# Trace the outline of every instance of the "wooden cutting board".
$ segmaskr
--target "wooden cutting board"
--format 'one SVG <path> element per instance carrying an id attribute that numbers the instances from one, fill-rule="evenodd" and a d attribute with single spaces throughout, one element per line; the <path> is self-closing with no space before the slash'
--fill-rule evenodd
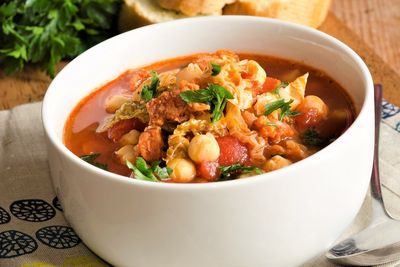
<path id="1" fill-rule="evenodd" d="M 400 76 L 395 72 L 370 48 L 356 35 L 348 28 L 333 14 L 329 13 L 326 20 L 319 29 L 333 36 L 347 44 L 361 56 L 368 66 L 373 76 L 375 83 L 382 83 L 384 90 L 384 98 L 400 107 L 400 95 L 396 94 L 396 90 L 400 84 Z M 41 101 L 51 80 L 48 76 L 33 66 L 27 68 L 22 72 L 11 76 L 7 76 L 0 71 L 0 110 L 12 108 L 17 105 L 30 102 Z M 57 67 L 58 71 L 68 63 L 68 62 L 62 62 Z"/>

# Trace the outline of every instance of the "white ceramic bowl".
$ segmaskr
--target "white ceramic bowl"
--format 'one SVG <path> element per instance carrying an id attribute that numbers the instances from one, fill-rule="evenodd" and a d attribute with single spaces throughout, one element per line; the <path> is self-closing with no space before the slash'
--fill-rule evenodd
<path id="1" fill-rule="evenodd" d="M 65 217 L 88 247 L 107 261 L 118 266 L 178 266 L 205 267 L 220 266 L 238 267 L 293 266 L 301 264 L 326 249 L 352 221 L 361 205 L 367 190 L 371 172 L 373 148 L 373 84 L 369 71 L 358 55 L 338 40 L 313 29 L 284 22 L 262 18 L 236 16 L 232 17 L 209 17 L 181 20 L 145 27 L 116 36 L 90 49 L 68 64 L 54 79 L 47 92 L 43 105 L 43 121 L 48 141 L 49 161 L 55 190 L 63 205 Z M 86 163 L 70 152 L 63 144 L 63 129 L 67 117 L 78 102 L 96 88 L 128 69 L 145 65 L 156 61 L 199 52 L 214 51 L 220 49 L 230 49 L 235 51 L 272 55 L 304 62 L 326 72 L 343 86 L 353 98 L 357 113 L 357 118 L 351 127 L 332 144 L 306 159 L 274 172 L 247 179 L 204 184 L 165 184 L 134 180 L 101 170 Z"/>

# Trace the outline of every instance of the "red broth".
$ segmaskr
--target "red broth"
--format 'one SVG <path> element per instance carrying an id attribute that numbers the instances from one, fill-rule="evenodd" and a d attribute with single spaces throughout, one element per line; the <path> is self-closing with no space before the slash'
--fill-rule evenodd
<path id="1" fill-rule="evenodd" d="M 121 144 L 110 139 L 107 132 L 97 132 L 96 130 L 109 114 L 105 109 L 105 103 L 108 97 L 118 94 L 131 95 L 133 90 L 131 81 L 134 71 L 128 70 L 117 78 L 92 92 L 78 103 L 67 120 L 64 131 L 64 143 L 75 155 L 79 156 L 95 154 L 99 154 L 95 162 L 106 165 L 108 171 L 125 176 L 132 177 L 132 171 L 116 156 L 115 151 L 121 148 Z M 354 107 L 350 98 L 346 92 L 338 83 L 321 71 L 297 62 L 269 56 L 239 53 L 240 59 L 249 59 L 257 61 L 265 71 L 268 77 L 273 77 L 282 81 L 290 82 L 307 72 L 309 73 L 305 94 L 317 96 L 329 107 L 329 114 L 339 114 L 340 116 L 335 115 L 320 123 L 317 128 L 320 134 L 329 136 L 333 140 L 345 131 L 353 121 L 355 116 Z M 189 63 L 207 54 L 197 54 L 163 61 L 141 68 L 147 71 L 154 70 L 158 73 L 178 68 L 183 68 Z M 197 172 L 195 178 L 189 182 L 201 182 L 218 181 L 216 177 L 220 172 L 218 162 L 214 163 L 203 162 L 196 165 Z M 295 122 L 300 119 L 295 117 L 289 119 L 293 124 L 292 128 L 296 132 L 294 136 L 274 142 L 266 141 L 269 152 L 264 152 L 265 156 L 279 155 L 279 148 L 284 147 L 287 151 L 289 146 L 288 140 L 298 140 L 302 130 Z M 314 153 L 329 143 L 322 146 L 308 146 L 301 143 L 302 147 L 307 146 L 308 155 Z M 239 163 L 245 166 L 256 166 L 262 170 L 264 165 L 246 160 Z M 295 153 L 287 158 L 292 162 L 296 162 L 302 158 Z M 165 179 L 164 182 L 174 182 L 174 179 Z M 234 151 L 225 153 L 234 153 Z M 286 146 L 281 143 L 285 142 Z"/>

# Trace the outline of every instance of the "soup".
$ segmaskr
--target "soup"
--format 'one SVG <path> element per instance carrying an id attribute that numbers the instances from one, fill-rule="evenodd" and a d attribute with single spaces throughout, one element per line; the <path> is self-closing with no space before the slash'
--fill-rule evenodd
<path id="1" fill-rule="evenodd" d="M 196 183 L 221 181 L 244 178 L 275 170 L 290 165 L 315 153 L 339 137 L 353 122 L 355 115 L 353 104 L 343 88 L 323 72 L 300 63 L 263 55 L 245 54 L 222 50 L 214 53 L 201 53 L 158 62 L 142 68 L 129 70 L 84 98 L 74 109 L 67 120 L 64 131 L 64 144 L 75 154 L 91 164 L 114 173 L 137 179 L 156 182 Z"/>

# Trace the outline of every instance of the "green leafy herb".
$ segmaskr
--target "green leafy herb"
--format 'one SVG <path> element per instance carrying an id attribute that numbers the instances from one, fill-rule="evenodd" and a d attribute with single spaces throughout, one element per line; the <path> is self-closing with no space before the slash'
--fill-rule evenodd
<path id="1" fill-rule="evenodd" d="M 219 74 L 221 70 L 221 66 L 217 64 L 213 63 L 211 63 L 212 67 L 212 76 L 215 76 Z"/>
<path id="2" fill-rule="evenodd" d="M 274 94 L 280 96 L 279 90 L 282 88 L 284 88 L 288 86 L 290 84 L 287 82 L 282 82 L 278 84 L 272 92 Z"/>
<path id="3" fill-rule="evenodd" d="M 134 175 L 136 179 L 141 180 L 157 182 L 159 181 L 155 175 L 154 175 L 152 170 L 147 164 L 145 160 L 141 157 L 137 157 L 136 161 L 134 166 L 130 161 L 126 162 L 128 168 L 132 170 Z"/>
<path id="4" fill-rule="evenodd" d="M 89 163 L 90 164 L 95 166 L 104 170 L 107 170 L 107 164 L 100 163 L 95 161 L 100 155 L 99 153 L 95 153 L 95 154 L 84 155 L 80 156 L 81 159 Z"/>
<path id="5" fill-rule="evenodd" d="M 190 90 L 180 93 L 180 97 L 186 102 L 188 103 L 192 102 L 203 103 L 210 103 L 213 99 L 214 97 L 213 92 L 207 89 L 201 89 L 199 90 Z"/>
<path id="6" fill-rule="evenodd" d="M 132 170 L 134 175 L 136 179 L 149 181 L 158 182 L 161 180 L 169 178 L 169 175 L 173 172 L 171 171 L 173 170 L 168 167 L 160 167 L 160 161 L 156 161 L 152 163 L 151 167 L 149 167 L 145 160 L 141 157 L 137 157 L 135 164 L 135 165 L 128 161 L 126 163 L 128 168 Z"/>
<path id="7" fill-rule="evenodd" d="M 222 181 L 235 179 L 238 175 L 246 173 L 254 172 L 257 174 L 261 174 L 262 170 L 256 167 L 252 166 L 244 166 L 240 164 L 232 164 L 234 165 L 226 166 L 220 166 L 219 169 L 221 174 L 219 180 Z"/>
<path id="8" fill-rule="evenodd" d="M 218 121 L 222 116 L 223 111 L 226 105 L 227 99 L 234 99 L 231 93 L 223 87 L 219 85 L 215 84 L 209 84 L 206 89 L 194 90 L 185 91 L 179 94 L 183 100 L 188 103 L 192 102 L 209 104 L 211 106 L 212 116 L 212 122 L 214 123 Z"/>
<path id="9" fill-rule="evenodd" d="M 158 85 L 159 87 L 160 81 L 156 71 L 151 71 L 151 81 L 150 85 L 144 85 L 141 92 L 141 98 L 146 102 L 150 101 L 152 98 L 156 96 Z"/>
<path id="10" fill-rule="evenodd" d="M 159 179 L 166 179 L 170 177 L 168 176 L 172 173 L 172 169 L 168 167 L 160 167 L 160 161 L 156 161 L 152 163 L 152 167 L 151 168 L 153 172 L 154 172 Z"/>
<path id="11" fill-rule="evenodd" d="M 43 69 L 53 78 L 55 74 L 55 65 L 64 58 L 73 58 L 93 45 L 102 41 L 117 31 L 111 30 L 117 14 L 120 0 L 55 0 L 51 1 L 45 0 L 2 0 L 0 6 L 0 67 L 8 74 L 22 70 L 25 64 L 30 63 L 38 64 Z"/>
<path id="12" fill-rule="evenodd" d="M 318 132 L 315 129 L 311 128 L 310 128 L 301 134 L 302 141 L 303 140 L 304 145 L 318 146 L 322 146 L 326 144 L 327 142 L 327 140 L 321 137 Z"/>
<path id="13" fill-rule="evenodd" d="M 287 102 L 286 103 L 284 99 L 279 99 L 277 100 L 272 102 L 265 105 L 265 110 L 264 115 L 268 115 L 275 111 L 276 110 L 280 109 L 280 113 L 278 117 L 281 122 L 285 116 L 288 117 L 296 116 L 302 113 L 299 112 L 290 110 L 290 105 L 294 100 L 292 99 Z"/>

